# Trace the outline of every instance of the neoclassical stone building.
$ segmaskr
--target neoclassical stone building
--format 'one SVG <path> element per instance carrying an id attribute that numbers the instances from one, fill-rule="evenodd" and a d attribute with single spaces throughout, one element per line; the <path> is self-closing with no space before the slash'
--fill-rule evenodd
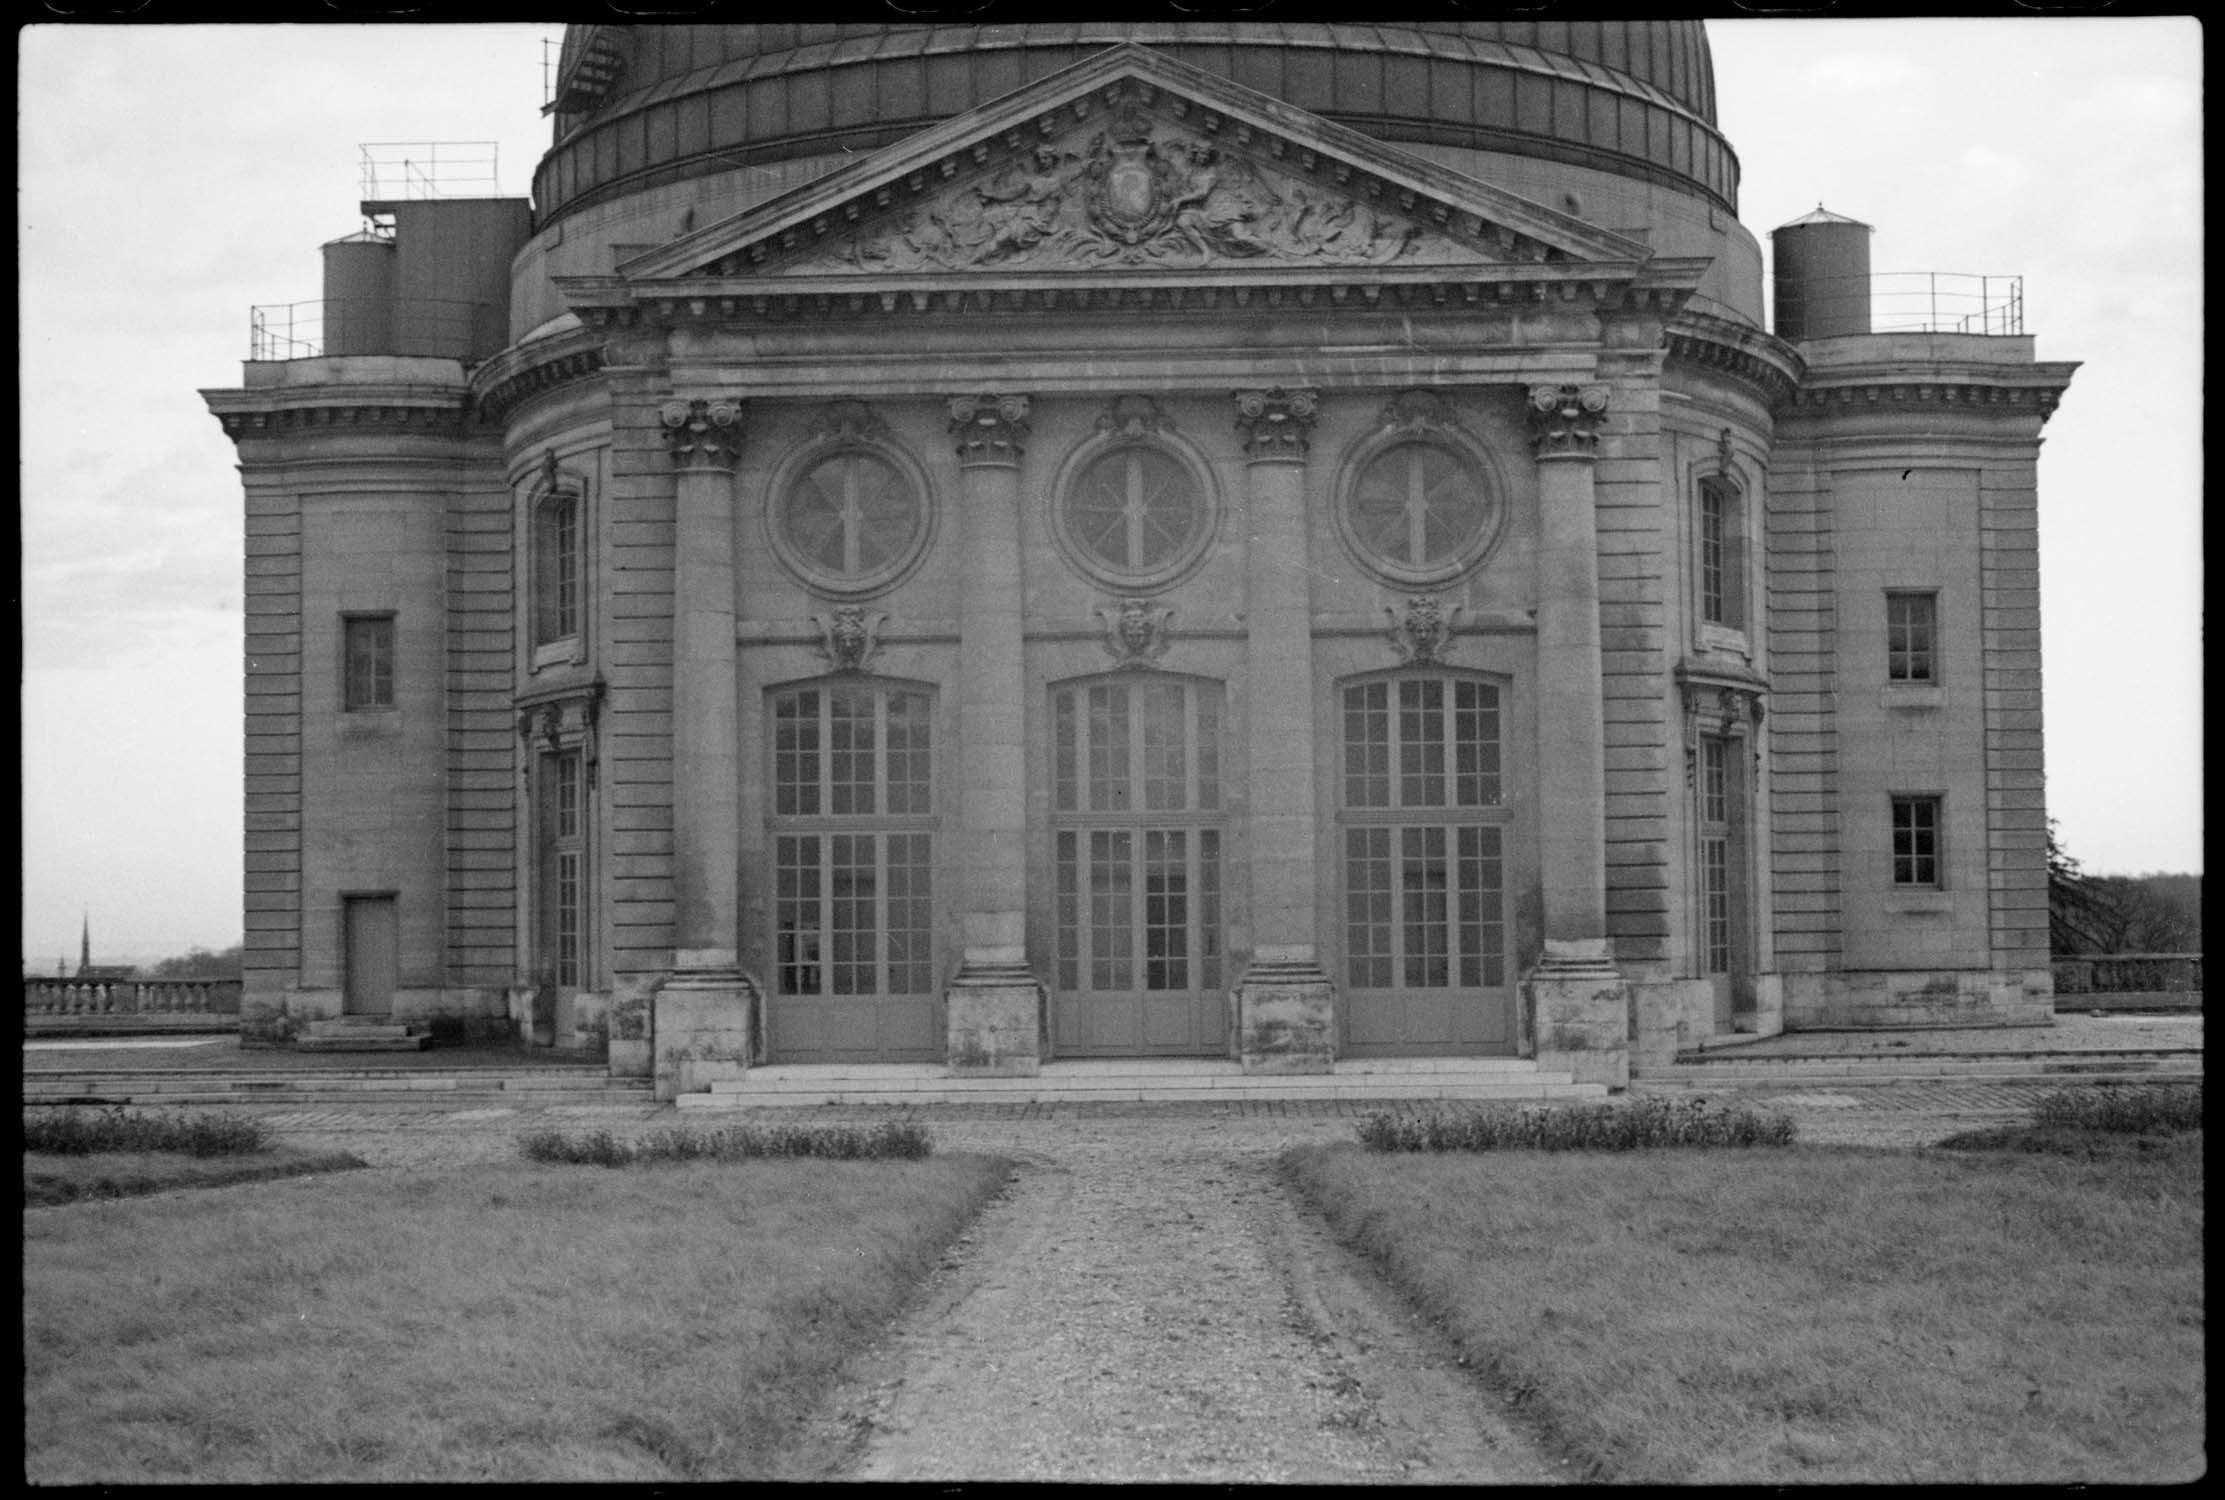
<path id="1" fill-rule="evenodd" d="M 2039 431 L 2075 367 L 2037 361 L 2027 336 L 1869 332 L 1862 226 L 1820 214 L 1781 265 L 1774 336 L 1698 22 L 1398 24 L 571 27 L 533 199 L 367 204 L 379 231 L 329 245 L 325 348 L 248 365 L 242 388 L 205 393 L 239 448 L 248 517 L 247 1027 L 263 1037 L 352 1012 L 607 1046 L 612 1065 L 686 1090 L 768 1061 L 1025 1073 L 1066 1059 L 1167 1056 L 1302 1073 L 1374 1056 L 1522 1056 L 1616 1085 L 1631 1065 L 1733 1031 L 2048 1017 L 2035 518 Z"/>

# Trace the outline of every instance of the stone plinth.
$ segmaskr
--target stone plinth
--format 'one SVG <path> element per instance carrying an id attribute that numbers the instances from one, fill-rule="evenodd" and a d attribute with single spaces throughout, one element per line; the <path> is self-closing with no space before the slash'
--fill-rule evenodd
<path id="1" fill-rule="evenodd" d="M 1035 1076 L 1039 1071 L 1043 1048 L 1045 993 L 1040 983 L 1022 965 L 983 966 L 961 973 L 946 993 L 947 1057 L 951 1073 L 958 1076 Z"/>
<path id="2" fill-rule="evenodd" d="M 683 953 L 673 976 L 658 991 L 653 1002 L 652 1040 L 655 1096 L 660 1101 L 671 1101 L 683 1093 L 706 1090 L 713 1080 L 740 1078 L 756 1058 L 759 993 L 755 984 L 732 965 L 732 954 L 712 950 L 705 954 Z"/>
<path id="3" fill-rule="evenodd" d="M 1332 1072 L 1335 1056 L 1335 994 L 1332 982 L 1309 957 L 1293 960 L 1258 956 L 1234 989 L 1239 1060 L 1245 1073 L 1318 1074 Z"/>
<path id="4" fill-rule="evenodd" d="M 1606 941 L 1558 941 L 1547 939 L 1544 957 L 1523 983 L 1537 1061 L 1543 1069 L 1568 1072 L 1575 1082 L 1597 1082 L 1617 1091 L 1629 1087 L 1629 987 L 1613 963 Z"/>

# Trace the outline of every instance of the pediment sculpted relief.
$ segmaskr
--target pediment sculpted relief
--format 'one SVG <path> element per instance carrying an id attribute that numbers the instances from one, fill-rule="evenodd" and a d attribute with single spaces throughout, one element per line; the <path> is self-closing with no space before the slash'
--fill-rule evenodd
<path id="1" fill-rule="evenodd" d="M 1204 134 L 1156 118 L 1131 95 L 1118 104 L 1104 128 L 1041 143 L 992 173 L 905 210 L 898 219 L 787 268 L 796 272 L 957 270 L 987 267 L 1203 267 L 1278 259 L 1341 265 L 1384 265 L 1406 260 L 1474 259 L 1474 254 L 1412 222 L 1285 174 L 1271 172 Z"/>

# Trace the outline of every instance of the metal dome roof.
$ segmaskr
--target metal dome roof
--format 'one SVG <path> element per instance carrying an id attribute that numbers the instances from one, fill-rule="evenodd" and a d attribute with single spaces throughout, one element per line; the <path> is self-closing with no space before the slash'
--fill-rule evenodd
<path id="1" fill-rule="evenodd" d="M 1123 42 L 1136 42 L 1385 140 L 1501 151 L 1570 162 L 1703 194 L 1735 213 L 1737 161 L 1715 126 L 1713 67 L 1701 22 L 1653 21 L 1483 21 L 1352 24 L 1222 22 L 1032 23 L 971 26 L 831 24 L 569 26 L 552 99 L 556 141 L 536 171 L 535 198 L 542 221 L 639 189 L 733 167 L 879 148 Z"/>

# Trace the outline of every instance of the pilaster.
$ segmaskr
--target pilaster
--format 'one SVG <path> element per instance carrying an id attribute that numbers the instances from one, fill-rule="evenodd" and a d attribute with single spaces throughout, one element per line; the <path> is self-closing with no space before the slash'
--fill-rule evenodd
<path id="1" fill-rule="evenodd" d="M 675 549 L 673 567 L 673 973 L 656 994 L 652 1017 L 655 1089 L 660 1100 L 707 1087 L 713 1079 L 738 1076 L 756 1059 L 759 1009 L 756 986 L 738 969 L 739 773 L 737 758 L 733 472 L 742 440 L 742 410 L 738 402 L 715 399 L 670 399 L 658 410 L 665 443 L 675 469 Z"/>
<path id="2" fill-rule="evenodd" d="M 1530 435 L 1539 468 L 1541 519 L 1537 566 L 1537 751 L 1544 956 L 1524 981 L 1530 1036 L 1540 1063 L 1619 1088 L 1628 1083 L 1628 993 L 1612 956 L 1606 928 L 1604 739 L 1594 458 L 1609 403 L 1608 386 L 1538 385 L 1529 392 Z"/>
<path id="3" fill-rule="evenodd" d="M 1019 483 L 1027 433 L 1028 397 L 1011 393 L 958 396 L 949 400 L 949 423 L 961 469 L 961 524 L 964 585 L 960 608 L 961 964 L 946 995 L 949 1064 L 956 1073 L 1033 1075 L 1042 1056 L 1044 991 L 1026 963 L 1026 892 L 1025 721 Z"/>
<path id="4" fill-rule="evenodd" d="M 1306 495 L 1307 454 L 1319 403 L 1314 391 L 1276 388 L 1235 392 L 1237 428 L 1247 457 L 1246 650 L 1249 834 L 1254 944 L 1251 962 L 1235 988 L 1239 1057 L 1246 1072 L 1328 1072 L 1335 1055 L 1335 990 L 1319 963 L 1316 933 L 1315 785 L 1311 600 Z"/>

